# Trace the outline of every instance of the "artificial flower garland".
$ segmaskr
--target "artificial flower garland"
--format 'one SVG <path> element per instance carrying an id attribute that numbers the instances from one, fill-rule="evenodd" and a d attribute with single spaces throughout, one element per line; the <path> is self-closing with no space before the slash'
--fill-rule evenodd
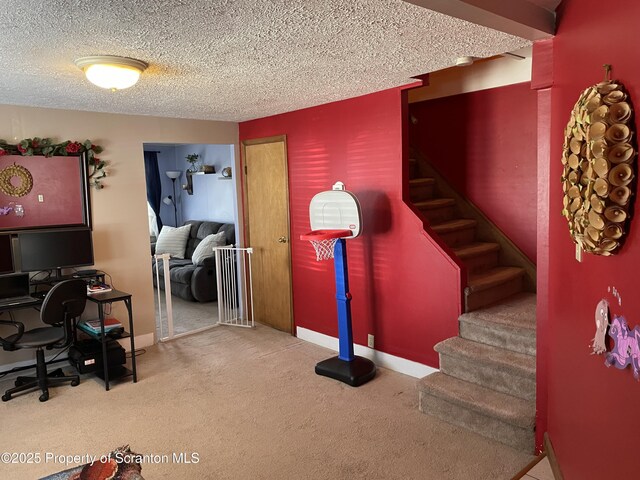
<path id="1" fill-rule="evenodd" d="M 89 139 L 83 142 L 71 141 L 68 140 L 60 143 L 53 143 L 51 138 L 43 138 L 35 137 L 21 140 L 18 144 L 10 144 L 3 140 L 0 140 L 0 156 L 9 155 L 17 155 L 28 156 L 41 155 L 45 157 L 60 156 L 66 156 L 70 154 L 82 153 L 86 152 L 90 171 L 88 176 L 90 186 L 99 189 L 103 188 L 102 179 L 108 175 L 105 169 L 107 162 L 95 156 L 103 151 L 103 147 L 93 144 Z"/>

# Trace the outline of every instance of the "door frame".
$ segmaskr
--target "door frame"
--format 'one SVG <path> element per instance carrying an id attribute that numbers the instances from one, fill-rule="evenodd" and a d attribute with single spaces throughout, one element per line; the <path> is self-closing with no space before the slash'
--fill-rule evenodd
<path id="1" fill-rule="evenodd" d="M 286 216 L 287 230 L 286 234 L 288 239 L 287 246 L 289 255 L 288 270 L 290 281 L 289 287 L 290 291 L 289 311 L 291 320 L 290 329 L 290 334 L 295 337 L 295 322 L 293 306 L 293 279 L 292 260 L 291 237 L 290 200 L 289 184 L 288 161 L 288 148 L 286 135 L 277 135 L 273 136 L 246 140 L 241 141 L 241 161 L 243 216 L 243 227 L 244 245 L 250 247 L 250 229 L 249 222 L 250 214 L 248 200 L 247 166 L 246 147 L 263 144 L 272 143 L 283 142 L 284 146 L 284 169 L 286 177 L 285 187 L 286 201 Z"/>

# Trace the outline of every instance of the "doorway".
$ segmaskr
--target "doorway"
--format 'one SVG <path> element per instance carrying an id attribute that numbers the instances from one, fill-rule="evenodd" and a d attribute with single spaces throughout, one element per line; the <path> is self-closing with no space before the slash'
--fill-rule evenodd
<path id="1" fill-rule="evenodd" d="M 256 321 L 288 333 L 293 333 L 291 262 L 290 239 L 289 204 L 286 136 L 273 137 L 242 141 L 242 156 L 244 164 L 245 220 L 245 232 L 247 245 L 254 249 L 253 280 L 254 315 Z"/>
<path id="2" fill-rule="evenodd" d="M 144 143 L 145 166 L 149 174 L 150 153 L 152 162 L 157 168 L 155 175 L 159 185 L 160 197 L 155 210 L 149 206 L 150 215 L 149 222 L 152 246 L 162 228 L 173 228 L 191 225 L 184 249 L 179 256 L 171 252 L 171 259 L 166 262 L 170 272 L 166 275 L 162 261 L 152 267 L 156 309 L 156 339 L 167 339 L 198 331 L 217 325 L 218 315 L 216 272 L 212 249 L 207 249 L 208 254 L 201 252 L 196 253 L 196 248 L 206 237 L 224 231 L 225 244 L 237 244 L 235 232 L 238 224 L 236 179 L 233 171 L 235 167 L 235 145 L 170 144 Z M 153 229 L 154 223 L 157 229 L 154 240 Z M 168 324 L 170 316 L 173 320 L 172 325 Z M 149 192 L 149 178 L 146 185 Z M 165 283 L 165 277 L 171 281 Z M 165 295 L 170 290 L 172 295 Z"/>

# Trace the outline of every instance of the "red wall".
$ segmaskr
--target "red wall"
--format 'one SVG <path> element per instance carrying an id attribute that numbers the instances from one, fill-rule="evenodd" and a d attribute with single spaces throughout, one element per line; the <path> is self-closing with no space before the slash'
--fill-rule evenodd
<path id="1" fill-rule="evenodd" d="M 410 104 L 410 113 L 419 121 L 410 127 L 410 143 L 417 148 L 457 191 L 468 198 L 534 262 L 536 261 L 536 211 L 537 173 L 536 144 L 536 93 L 530 89 L 529 82 Z"/>
<path id="2" fill-rule="evenodd" d="M 0 207 L 8 206 L 10 202 L 24 206 L 24 217 L 17 217 L 12 210 L 8 215 L 0 215 L 0 229 L 9 229 L 58 225 L 73 225 L 83 224 L 83 217 L 82 200 L 80 192 L 80 173 L 78 157 L 70 157 L 60 156 L 47 158 L 40 156 L 20 156 L 13 155 L 0 157 L 0 169 L 15 164 L 25 167 L 31 173 L 33 181 L 33 189 L 23 197 L 14 197 L 6 195 L 0 191 Z M 39 202 L 38 195 L 42 195 L 44 202 Z M 13 184 L 20 185 L 15 178 Z"/>
<path id="3" fill-rule="evenodd" d="M 585 88 L 603 79 L 602 64 L 613 64 L 612 76 L 625 84 L 637 109 L 640 104 L 640 63 L 636 43 L 640 3 L 634 0 L 621 0 L 606 6 L 599 0 L 564 0 L 559 11 L 559 28 L 553 43 L 553 86 L 551 90 L 551 135 L 549 229 L 549 316 L 548 335 L 543 340 L 548 346 L 548 431 L 566 480 L 640 478 L 640 383 L 634 380 L 629 368 L 624 371 L 605 367 L 603 356 L 591 355 L 589 345 L 595 333 L 594 313 L 597 302 L 603 297 L 610 299 L 612 313 L 625 315 L 631 328 L 640 325 L 640 300 L 637 268 L 640 263 L 640 219 L 633 218 L 626 243 L 619 254 L 613 257 L 602 257 L 586 254 L 581 264 L 577 262 L 566 222 L 560 214 L 562 207 L 560 179 L 563 131 L 574 103 Z M 615 287 L 623 297 L 621 307 L 607 292 L 608 287 Z M 635 195 L 635 212 L 639 211 L 638 199 Z"/>
<path id="4" fill-rule="evenodd" d="M 354 342 L 366 346 L 368 333 L 375 334 L 376 350 L 432 366 L 438 366 L 438 358 L 432 347 L 440 340 L 456 335 L 460 301 L 459 270 L 423 232 L 422 224 L 402 201 L 402 172 L 403 164 L 401 91 L 394 89 L 361 97 L 247 122 L 240 123 L 240 141 L 277 135 L 286 134 L 288 148 L 294 317 L 295 325 L 337 337 L 337 327 L 333 262 L 316 262 L 312 246 L 298 237 L 309 230 L 308 206 L 311 199 L 318 192 L 329 189 L 339 179 L 359 198 L 363 214 L 363 233 L 359 238 L 347 241 L 350 289 L 353 296 L 352 307 Z"/>

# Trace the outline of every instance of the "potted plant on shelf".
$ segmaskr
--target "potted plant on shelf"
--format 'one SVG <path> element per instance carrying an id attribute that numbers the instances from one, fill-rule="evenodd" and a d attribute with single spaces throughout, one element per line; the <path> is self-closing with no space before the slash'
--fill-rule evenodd
<path id="1" fill-rule="evenodd" d="M 187 170 L 187 172 L 193 173 L 198 172 L 199 168 L 199 155 L 194 153 L 195 154 L 190 154 L 186 156 L 186 159 L 190 166 Z"/>

